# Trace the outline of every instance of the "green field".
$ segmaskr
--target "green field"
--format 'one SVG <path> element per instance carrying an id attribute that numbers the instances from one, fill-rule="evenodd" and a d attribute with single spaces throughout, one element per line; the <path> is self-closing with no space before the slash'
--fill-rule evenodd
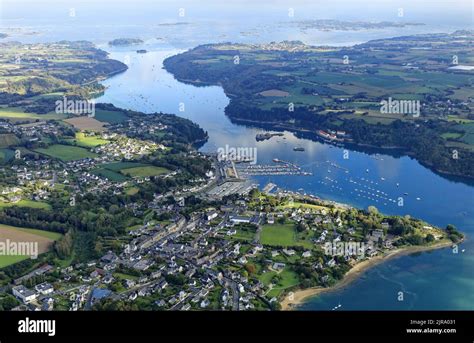
<path id="1" fill-rule="evenodd" d="M 13 159 L 14 155 L 14 151 L 10 149 L 1 149 L 0 147 L 0 163 L 4 163 L 8 162 Z"/>
<path id="2" fill-rule="evenodd" d="M 36 149 L 35 151 L 42 154 L 55 158 L 65 161 L 70 161 L 77 160 L 85 158 L 92 158 L 97 157 L 97 155 L 83 148 L 72 146 L 56 144 L 45 149 L 43 148 Z"/>
<path id="3" fill-rule="evenodd" d="M 51 210 L 51 206 L 47 203 L 43 202 L 28 200 L 21 200 L 15 203 L 8 203 L 0 201 L 0 208 L 11 207 L 15 206 L 22 207 L 34 208 L 38 209 Z"/>
<path id="4" fill-rule="evenodd" d="M 139 192 L 139 188 L 135 187 L 132 187 L 128 188 L 125 192 L 125 194 L 130 195 L 134 195 L 138 193 Z"/>
<path id="5" fill-rule="evenodd" d="M 42 230 L 37 229 L 21 228 L 16 228 L 17 230 L 28 233 L 47 238 L 55 241 L 60 239 L 63 235 L 60 233 Z M 1 229 L 1 224 L 0 227 Z"/>
<path id="6" fill-rule="evenodd" d="M 273 285 L 273 287 L 267 294 L 268 298 L 278 297 L 287 289 L 299 285 L 298 275 L 294 272 L 287 268 L 285 268 L 281 273 L 269 272 L 266 273 L 264 280 L 260 280 L 264 283 L 269 279 L 271 280 L 276 274 L 279 279 L 277 283 Z M 266 274 L 271 274 L 267 276 Z"/>
<path id="7" fill-rule="evenodd" d="M 113 111 L 98 109 L 95 114 L 95 119 L 99 121 L 114 124 L 123 122 L 129 119 L 129 118 L 124 112 L 118 111 Z"/>
<path id="8" fill-rule="evenodd" d="M 3 255 L 1 256 L 0 257 L 0 268 L 3 268 L 16 263 L 20 262 L 29 258 L 28 256 L 10 255 Z"/>
<path id="9" fill-rule="evenodd" d="M 141 166 L 143 167 L 128 168 L 120 170 L 122 174 L 132 177 L 148 177 L 157 176 L 165 174 L 169 172 L 169 170 L 165 168 L 153 166 Z"/>
<path id="10" fill-rule="evenodd" d="M 262 231 L 261 235 L 260 242 L 265 245 L 278 246 L 294 246 L 298 244 L 295 240 L 295 225 L 291 223 L 285 224 L 264 225 Z"/>
<path id="11" fill-rule="evenodd" d="M 80 147 L 91 148 L 109 143 L 109 141 L 101 138 L 98 136 L 86 136 L 86 134 L 82 132 L 77 132 L 74 140 L 70 140 Z"/>
<path id="12" fill-rule="evenodd" d="M 9 239 L 13 241 L 30 241 L 33 235 L 37 237 L 38 245 L 38 253 L 42 253 L 46 252 L 48 248 L 48 244 L 50 244 L 54 241 L 59 240 L 62 236 L 62 234 L 54 232 L 45 231 L 36 229 L 22 228 L 6 225 L 0 224 L 0 237 Z M 11 255 L 0 255 L 0 268 L 2 268 L 29 258 L 29 256 Z"/>
<path id="13" fill-rule="evenodd" d="M 116 182 L 120 182 L 128 180 L 128 178 L 118 172 L 111 170 L 103 168 L 99 168 L 92 171 L 93 174 L 99 176 L 104 177 L 111 181 Z"/>
<path id="14" fill-rule="evenodd" d="M 260 243 L 264 245 L 275 246 L 289 247 L 300 246 L 310 249 L 314 246 L 308 238 L 311 235 L 307 232 L 299 234 L 296 231 L 296 227 L 294 223 L 286 223 L 284 224 L 273 224 L 271 225 L 267 224 L 263 226 L 262 231 L 260 238 Z"/>
<path id="15" fill-rule="evenodd" d="M 13 134 L 0 134 L 0 148 L 5 148 L 19 144 L 20 140 Z"/>
<path id="16" fill-rule="evenodd" d="M 114 171 L 119 172 L 123 169 L 139 167 L 148 166 L 145 164 L 134 162 L 116 162 L 114 163 L 110 163 L 101 165 L 101 168 Z"/>
<path id="17" fill-rule="evenodd" d="M 24 112 L 23 108 L 17 107 L 0 107 L 0 118 L 15 119 L 37 119 L 46 120 L 57 119 L 57 120 L 66 118 L 67 116 L 64 114 L 60 114 L 52 112 L 45 114 L 40 114 Z"/>

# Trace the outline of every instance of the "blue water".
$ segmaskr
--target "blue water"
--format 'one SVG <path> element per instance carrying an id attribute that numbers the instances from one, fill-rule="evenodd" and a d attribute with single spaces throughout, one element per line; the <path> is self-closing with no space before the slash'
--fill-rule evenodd
<path id="1" fill-rule="evenodd" d="M 113 103 L 117 106 L 141 111 L 174 113 L 196 122 L 209 132 L 209 141 L 202 147 L 203 151 L 215 151 L 220 147 L 257 147 L 257 163 L 265 164 L 276 158 L 293 162 L 312 172 L 313 176 L 277 176 L 255 178 L 262 186 L 271 181 L 283 188 L 291 189 L 346 203 L 362 208 L 373 205 L 385 213 L 418 217 L 438 226 L 455 225 L 469 237 L 460 247 L 457 255 L 450 248 L 392 259 L 365 272 L 363 276 L 344 289 L 322 295 L 307 301 L 301 308 L 305 310 L 328 310 L 341 303 L 340 310 L 403 309 L 474 309 L 474 244 L 470 237 L 474 232 L 474 189 L 471 182 L 439 176 L 409 157 L 401 157 L 350 150 L 346 160 L 344 149 L 297 137 L 291 133 L 262 142 L 256 142 L 255 135 L 263 130 L 232 123 L 223 112 L 229 101 L 220 87 L 196 87 L 180 83 L 162 68 L 162 61 L 167 57 L 203 43 L 224 41 L 257 42 L 290 39 L 300 39 L 306 43 L 339 45 L 363 42 L 369 39 L 406 34 L 440 31 L 449 32 L 456 28 L 465 28 L 470 25 L 460 6 L 441 10 L 438 2 L 427 7 L 407 5 L 405 12 L 409 14 L 406 20 L 428 22 L 428 26 L 403 29 L 361 32 L 298 32 L 274 24 L 285 19 L 285 5 L 263 8 L 243 9 L 237 6 L 187 7 L 186 19 L 176 17 L 177 6 L 165 1 L 166 6 L 148 4 L 147 10 L 141 10 L 145 1 L 141 0 L 132 6 L 121 3 L 112 9 L 81 1 L 51 7 L 51 11 L 39 17 L 35 13 L 35 5 L 22 9 L 0 8 L 0 33 L 6 28 L 22 27 L 38 33 L 33 35 L 6 30 L 13 35 L 7 39 L 27 42 L 86 39 L 94 42 L 110 53 L 110 57 L 126 62 L 129 66 L 128 71 L 105 81 L 108 90 L 98 101 Z M 369 20 L 398 20 L 392 16 L 396 8 L 389 7 L 366 11 L 367 6 L 342 13 L 339 5 L 299 7 L 295 5 L 296 13 L 305 12 L 306 17 Z M 146 41 L 143 47 L 123 48 L 109 48 L 105 42 L 118 37 L 139 37 Z M 362 191 L 385 192 L 390 200 L 403 196 L 403 207 L 390 201 L 376 202 L 362 196 Z M 187 21 L 191 24 L 178 27 L 161 26 L 157 23 Z M 76 6 L 76 18 L 68 17 L 69 8 Z M 135 53 L 136 48 L 145 48 L 150 52 L 144 55 Z M 251 28 L 257 28 L 258 34 L 244 35 Z M 305 152 L 293 152 L 295 146 L 304 146 Z M 338 164 L 345 170 L 331 167 L 327 161 Z M 404 293 L 404 301 L 397 300 L 399 291 Z M 178 112 L 181 102 L 186 106 L 184 112 Z"/>

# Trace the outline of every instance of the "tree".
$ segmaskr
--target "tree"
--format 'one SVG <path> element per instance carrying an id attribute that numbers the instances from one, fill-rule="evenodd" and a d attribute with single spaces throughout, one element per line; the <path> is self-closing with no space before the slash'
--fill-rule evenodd
<path id="1" fill-rule="evenodd" d="M 255 265 L 251 263 L 247 263 L 245 266 L 245 270 L 250 274 L 255 274 L 257 270 L 256 266 Z"/>

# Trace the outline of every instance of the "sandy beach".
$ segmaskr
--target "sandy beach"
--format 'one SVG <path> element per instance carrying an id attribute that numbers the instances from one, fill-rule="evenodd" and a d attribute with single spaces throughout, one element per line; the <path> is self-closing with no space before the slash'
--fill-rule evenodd
<path id="1" fill-rule="evenodd" d="M 367 260 L 362 261 L 353 266 L 337 284 L 332 287 L 322 288 L 324 287 L 318 287 L 293 291 L 291 300 L 287 293 L 281 303 L 281 310 L 291 310 L 303 303 L 309 298 L 322 293 L 333 291 L 343 288 L 359 277 L 363 272 L 376 265 L 386 261 L 392 258 L 414 253 L 448 247 L 453 245 L 452 241 L 444 240 L 433 245 L 427 246 L 418 246 L 395 249 Z"/>

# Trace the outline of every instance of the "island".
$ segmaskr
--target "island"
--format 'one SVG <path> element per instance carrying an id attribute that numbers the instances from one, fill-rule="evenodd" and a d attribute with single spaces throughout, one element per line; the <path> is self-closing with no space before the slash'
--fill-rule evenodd
<path id="1" fill-rule="evenodd" d="M 120 38 L 112 40 L 108 44 L 111 46 L 125 46 L 138 45 L 144 43 L 143 40 L 136 38 Z"/>
<path id="2" fill-rule="evenodd" d="M 313 20 L 299 20 L 281 23 L 282 26 L 294 26 L 298 28 L 303 32 L 312 29 L 322 31 L 349 31 L 372 30 L 379 30 L 389 28 L 401 28 L 413 26 L 423 26 L 423 23 L 409 22 L 394 22 L 386 21 L 376 22 L 354 21 L 347 21 L 331 19 L 317 19 Z"/>
<path id="3" fill-rule="evenodd" d="M 443 175 L 455 175 L 470 178 L 474 177 L 474 143 L 472 134 L 474 126 L 474 98 L 471 91 L 474 80 L 473 70 L 469 68 L 451 68 L 456 65 L 469 65 L 468 57 L 474 40 L 474 31 L 457 31 L 450 34 L 426 34 L 375 40 L 350 47 L 309 46 L 297 41 L 274 42 L 266 44 L 237 44 L 227 43 L 203 45 L 164 60 L 164 67 L 179 80 L 199 86 L 221 85 L 231 101 L 224 111 L 233 122 L 281 130 L 288 130 L 340 145 L 346 144 L 358 149 L 369 147 L 399 151 L 417 159 L 421 163 Z"/>

